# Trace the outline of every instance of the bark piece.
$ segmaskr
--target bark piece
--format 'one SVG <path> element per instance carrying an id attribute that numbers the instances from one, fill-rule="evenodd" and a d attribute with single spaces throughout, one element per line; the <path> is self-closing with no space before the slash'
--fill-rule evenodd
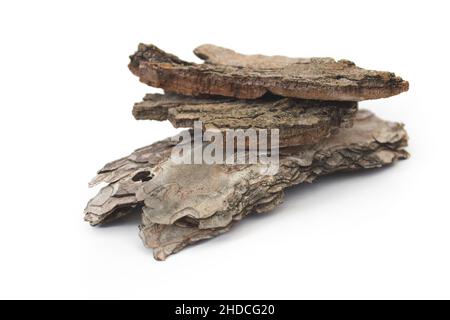
<path id="1" fill-rule="evenodd" d="M 218 65 L 226 65 L 236 67 L 243 67 L 255 69 L 280 69 L 288 66 L 292 64 L 307 64 L 311 63 L 313 59 L 319 59 L 325 63 L 332 63 L 336 61 L 332 58 L 294 58 L 277 55 L 275 56 L 268 56 L 259 54 L 249 55 L 241 54 L 229 49 L 209 44 L 204 44 L 194 49 L 194 54 L 207 63 Z"/>
<path id="2" fill-rule="evenodd" d="M 109 184 L 100 189 L 99 193 L 89 201 L 84 211 L 85 217 L 85 221 L 89 222 L 93 226 L 110 221 L 128 214 L 141 207 L 140 203 L 136 198 L 136 192 L 143 182 L 151 179 L 160 164 L 166 161 L 170 156 L 172 148 L 177 143 L 169 138 L 164 140 L 157 142 L 149 146 L 138 149 L 128 156 L 106 164 L 102 169 L 98 171 L 97 176 L 88 184 L 92 187 L 102 182 Z"/>
<path id="3" fill-rule="evenodd" d="M 184 165 L 172 164 L 170 160 L 163 164 L 161 172 L 141 187 L 137 193 L 137 198 L 144 201 L 143 214 L 143 221 L 140 234 L 146 246 L 154 249 L 154 257 L 163 261 L 167 256 L 180 250 L 184 247 L 200 240 L 210 238 L 229 230 L 232 225 L 252 212 L 260 213 L 268 211 L 280 204 L 285 188 L 304 182 L 312 182 L 316 177 L 330 173 L 380 167 L 408 157 L 408 153 L 402 149 L 407 145 L 407 135 L 401 124 L 383 121 L 366 111 L 360 111 L 353 128 L 347 129 L 315 146 L 295 148 L 284 151 L 280 156 L 280 169 L 276 175 L 267 175 L 263 173 L 267 168 L 263 165 L 245 165 L 237 166 L 215 165 Z"/>
<path id="4" fill-rule="evenodd" d="M 270 98 L 253 100 L 217 99 L 202 99 L 174 94 L 147 94 L 142 102 L 135 104 L 133 110 L 134 117 L 139 120 L 145 119 L 162 121 L 169 120 L 175 128 L 184 127 L 193 127 L 195 121 L 202 121 L 204 129 L 218 129 L 222 131 L 229 129 L 279 129 L 280 147 L 310 144 L 316 143 L 328 136 L 340 127 L 347 128 L 352 126 L 353 118 L 357 110 L 357 103 L 346 101 L 324 101 L 287 98 Z"/>
<path id="5" fill-rule="evenodd" d="M 262 175 L 266 168 L 262 164 L 246 165 L 174 165 L 167 155 L 175 144 L 168 139 L 153 145 L 138 150 L 128 157 L 112 162 L 99 171 L 99 176 L 93 180 L 95 184 L 102 181 L 121 186 L 129 198 L 127 203 L 113 206 L 92 206 L 92 203 L 106 203 L 117 200 L 113 193 L 110 200 L 101 192 L 91 200 L 85 212 L 88 217 L 92 216 L 91 211 L 93 207 L 102 207 L 100 220 L 87 220 L 94 224 L 109 221 L 109 217 L 127 214 L 131 208 L 139 209 L 143 206 L 143 221 L 139 231 L 145 245 L 153 249 L 155 258 L 161 260 L 187 246 L 200 240 L 213 237 L 229 230 L 236 222 L 253 212 L 261 213 L 271 210 L 281 203 L 284 188 L 304 182 L 310 182 L 319 176 L 341 171 L 347 171 L 380 167 L 408 157 L 408 153 L 404 149 L 407 143 L 407 134 L 402 125 L 381 120 L 368 111 L 359 111 L 356 117 L 352 128 L 342 129 L 335 135 L 315 145 L 283 149 L 280 155 L 280 169 L 276 175 Z M 135 183 L 129 183 L 136 175 L 147 179 L 136 179 Z M 139 172 L 151 172 L 150 176 Z"/>
<path id="6" fill-rule="evenodd" d="M 141 82 L 176 93 L 193 96 L 215 95 L 247 99 L 255 99 L 269 93 L 281 96 L 316 100 L 343 101 L 357 101 L 389 97 L 408 90 L 408 82 L 403 80 L 392 73 L 368 70 L 357 67 L 353 62 L 346 60 L 336 60 L 328 58 L 319 58 L 301 59 L 281 57 L 249 56 L 240 55 L 229 50 L 209 45 L 197 48 L 195 52 L 202 58 L 206 59 L 208 63 L 197 64 L 184 61 L 173 55 L 165 52 L 153 45 L 140 44 L 137 52 L 130 56 L 130 62 L 129 67 L 133 74 L 139 77 Z"/>

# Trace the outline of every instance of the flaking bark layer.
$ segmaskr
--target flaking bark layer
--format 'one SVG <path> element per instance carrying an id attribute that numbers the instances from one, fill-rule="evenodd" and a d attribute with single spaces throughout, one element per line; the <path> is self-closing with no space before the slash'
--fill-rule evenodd
<path id="1" fill-rule="evenodd" d="M 303 182 L 310 182 L 319 176 L 336 172 L 357 170 L 381 167 L 408 157 L 408 153 L 404 149 L 407 143 L 407 134 L 401 124 L 381 120 L 368 111 L 359 111 L 351 128 L 341 130 L 335 135 L 315 145 L 283 149 L 280 155 L 279 171 L 273 175 L 267 175 L 267 166 L 262 164 L 240 165 L 178 165 L 172 162 L 169 155 L 175 143 L 167 139 L 136 151 L 129 156 L 107 164 L 93 181 L 93 185 L 102 181 L 109 183 L 88 204 L 85 210 L 85 218 L 93 225 L 108 221 L 112 218 L 135 211 L 142 212 L 141 238 L 146 246 L 153 249 L 155 259 L 162 260 L 188 245 L 203 239 L 211 238 L 229 230 L 232 226 L 250 213 L 262 213 L 273 209 L 281 203 L 284 189 Z"/>
<path id="2" fill-rule="evenodd" d="M 357 110 L 357 103 L 345 101 L 324 101 L 274 97 L 254 100 L 219 99 L 203 99 L 174 94 L 147 94 L 142 102 L 135 104 L 133 108 L 133 116 L 139 120 L 169 120 L 175 128 L 193 128 L 195 121 L 202 121 L 204 130 L 216 129 L 224 132 L 228 129 L 279 129 L 280 147 L 313 144 L 329 136 L 339 128 L 346 128 L 351 127 Z"/>
<path id="3" fill-rule="evenodd" d="M 342 101 L 357 101 L 390 97 L 408 90 L 408 82 L 390 72 L 367 70 L 356 66 L 353 62 L 346 60 L 336 61 L 330 58 L 290 58 L 277 56 L 271 57 L 258 55 L 246 56 L 235 53 L 231 50 L 209 45 L 200 46 L 195 51 L 199 57 L 206 59 L 206 63 L 198 64 L 184 61 L 173 55 L 165 52 L 153 45 L 140 44 L 136 53 L 130 56 L 129 68 L 143 83 L 175 93 L 193 96 L 208 96 L 215 95 L 245 99 L 254 99 L 259 98 L 269 93 L 281 96 L 317 100 Z"/>

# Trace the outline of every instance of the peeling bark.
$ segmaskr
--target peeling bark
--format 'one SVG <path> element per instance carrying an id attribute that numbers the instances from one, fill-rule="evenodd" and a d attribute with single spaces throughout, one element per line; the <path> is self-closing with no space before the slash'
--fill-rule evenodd
<path id="1" fill-rule="evenodd" d="M 229 49 L 209 44 L 204 44 L 194 49 L 194 54 L 201 59 L 210 64 L 221 65 L 226 65 L 236 67 L 256 69 L 281 69 L 293 64 L 308 64 L 312 63 L 314 59 L 318 59 L 325 63 L 333 63 L 336 61 L 332 58 L 292 58 L 278 55 L 274 56 L 268 56 L 259 54 L 249 55 L 241 54 Z"/>
<path id="2" fill-rule="evenodd" d="M 171 92 L 192 96 L 208 96 L 215 95 L 245 99 L 257 99 L 269 93 L 281 96 L 317 100 L 342 101 L 357 101 L 389 97 L 408 90 L 408 82 L 392 73 L 368 70 L 357 67 L 353 62 L 346 60 L 336 61 L 330 58 L 320 58 L 300 59 L 296 58 L 257 56 L 246 56 L 235 53 L 230 50 L 209 45 L 198 47 L 195 52 L 200 57 L 206 59 L 207 63 L 197 64 L 184 61 L 173 55 L 165 52 L 153 45 L 140 44 L 137 52 L 130 56 L 129 68 L 142 82 L 154 87 L 162 88 Z"/>
<path id="3" fill-rule="evenodd" d="M 170 158 L 172 147 L 177 143 L 169 138 L 164 140 L 157 142 L 149 146 L 138 149 L 128 156 L 106 164 L 102 169 L 98 171 L 97 175 L 89 184 L 90 187 L 103 183 L 107 183 L 106 187 L 101 188 L 98 194 L 89 201 L 84 211 L 85 217 L 85 221 L 89 222 L 93 226 L 119 218 L 132 212 L 134 208 L 140 208 L 140 204 L 136 198 L 136 191 L 144 182 L 152 178 L 159 165 Z"/>
<path id="4" fill-rule="evenodd" d="M 116 216 L 128 213 L 130 207 L 142 206 L 143 218 L 140 230 L 140 235 L 145 245 L 153 249 L 155 258 L 161 260 L 187 246 L 200 240 L 210 238 L 227 231 L 237 222 L 252 212 L 262 213 L 271 210 L 281 203 L 284 189 L 300 183 L 313 181 L 316 177 L 330 173 L 380 167 L 408 157 L 408 153 L 404 149 L 407 143 L 407 135 L 401 124 L 382 121 L 367 111 L 359 111 L 352 128 L 342 129 L 335 135 L 315 145 L 282 149 L 280 156 L 280 169 L 275 175 L 265 175 L 267 166 L 261 164 L 245 165 L 175 165 L 168 156 L 173 145 L 166 140 L 139 150 L 127 157 L 111 163 L 101 170 L 94 182 L 106 181 L 113 190 L 124 190 L 118 198 L 112 191 L 102 192 L 90 201 L 85 211 L 86 219 L 93 224 L 104 222 L 111 216 Z M 124 202 L 118 200 L 126 193 Z M 149 176 L 140 172 L 150 172 Z"/>
<path id="5" fill-rule="evenodd" d="M 223 132 L 227 129 L 279 129 L 280 147 L 313 144 L 329 136 L 340 127 L 347 128 L 352 126 L 353 118 L 357 110 L 357 103 L 346 101 L 324 101 L 283 98 L 270 98 L 253 100 L 217 99 L 200 99 L 174 94 L 147 94 L 143 101 L 134 105 L 133 114 L 136 119 L 159 120 L 157 121 L 169 120 L 174 127 L 193 128 L 195 121 L 202 121 L 204 130 L 217 129 Z"/>

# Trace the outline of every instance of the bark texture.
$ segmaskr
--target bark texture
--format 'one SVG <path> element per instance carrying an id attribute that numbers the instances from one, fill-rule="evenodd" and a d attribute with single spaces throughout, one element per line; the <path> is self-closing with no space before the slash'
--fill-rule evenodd
<path id="1" fill-rule="evenodd" d="M 227 231 L 237 222 L 252 212 L 259 213 L 269 211 L 281 203 L 284 189 L 300 183 L 313 181 L 316 177 L 330 173 L 380 167 L 408 157 L 408 153 L 404 149 L 407 143 L 407 135 L 401 124 L 383 121 L 367 111 L 359 111 L 352 128 L 342 129 L 335 135 L 315 145 L 290 148 L 281 150 L 279 171 L 274 175 L 267 175 L 267 166 L 262 164 L 242 165 L 176 165 L 168 156 L 173 146 L 169 139 L 138 150 L 129 156 L 113 162 L 104 167 L 93 181 L 94 185 L 102 180 L 110 184 L 89 202 L 85 212 L 87 221 L 97 224 L 128 213 L 133 209 L 138 210 L 142 207 L 143 216 L 140 235 L 145 245 L 154 250 L 154 257 L 159 260 L 163 260 L 168 256 L 197 241 L 213 237 Z M 118 194 L 113 190 L 121 190 Z"/>
<path id="2" fill-rule="evenodd" d="M 149 146 L 138 149 L 128 156 L 111 162 L 105 165 L 102 169 L 98 171 L 97 175 L 89 184 L 90 188 L 103 182 L 108 184 L 105 187 L 101 188 L 98 194 L 89 201 L 84 211 L 85 216 L 85 220 L 94 226 L 121 217 L 130 213 L 136 208 L 139 209 L 141 206 L 136 197 L 136 192 L 143 182 L 151 179 L 160 164 L 168 160 L 171 154 L 172 147 L 177 144 L 169 138 L 164 140 L 157 142 Z"/>
<path id="3" fill-rule="evenodd" d="M 204 130 L 217 129 L 223 132 L 227 129 L 279 129 L 280 147 L 310 144 L 316 143 L 329 136 L 340 127 L 345 128 L 351 127 L 353 123 L 353 118 L 357 110 L 357 103 L 345 101 L 324 101 L 287 98 L 269 98 L 253 100 L 218 99 L 202 99 L 174 94 L 147 94 L 143 101 L 134 105 L 133 114 L 136 119 L 159 120 L 157 121 L 169 120 L 174 127 L 193 128 L 195 121 L 202 121 Z"/>
<path id="4" fill-rule="evenodd" d="M 398 77 L 394 73 L 368 70 L 356 66 L 353 62 L 346 60 L 336 61 L 330 58 L 314 58 L 304 59 L 281 57 L 270 57 L 257 55 L 249 56 L 240 55 L 230 50 L 210 45 L 205 45 L 196 49 L 196 54 L 208 62 L 203 64 L 197 64 L 184 61 L 173 55 L 165 52 L 153 45 L 140 44 L 137 52 L 130 56 L 129 68 L 143 83 L 175 93 L 193 96 L 215 95 L 245 99 L 254 99 L 259 98 L 269 93 L 281 96 L 317 100 L 342 101 L 357 101 L 389 97 L 408 90 L 408 82 Z"/>

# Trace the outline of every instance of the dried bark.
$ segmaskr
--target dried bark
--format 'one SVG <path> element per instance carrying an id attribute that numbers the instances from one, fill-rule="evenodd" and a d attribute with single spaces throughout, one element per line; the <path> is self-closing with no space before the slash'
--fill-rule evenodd
<path id="1" fill-rule="evenodd" d="M 313 59 L 321 59 L 322 62 L 331 63 L 335 62 L 333 58 L 294 58 L 277 55 L 275 56 L 268 56 L 259 54 L 249 55 L 241 54 L 229 49 L 209 44 L 205 44 L 194 49 L 194 54 L 207 63 L 218 65 L 226 65 L 236 67 L 242 67 L 256 69 L 280 69 L 288 66 L 292 64 L 307 64 L 311 63 Z"/>
<path id="2" fill-rule="evenodd" d="M 330 58 L 316 58 L 304 59 L 280 57 L 255 56 L 246 56 L 235 53 L 230 50 L 208 45 L 197 48 L 195 52 L 200 57 L 206 59 L 207 63 L 197 64 L 184 61 L 173 55 L 165 52 L 153 45 L 140 44 L 137 52 L 130 56 L 129 68 L 142 82 L 154 87 L 159 87 L 171 92 L 192 96 L 215 95 L 245 99 L 255 99 L 269 93 L 281 96 L 317 100 L 342 101 L 357 101 L 389 97 L 408 90 L 408 82 L 403 80 L 392 73 L 368 70 L 357 67 L 353 62 L 346 60 L 336 61 Z"/>
<path id="3" fill-rule="evenodd" d="M 169 138 L 164 140 L 157 142 L 149 146 L 138 149 L 128 156 L 106 164 L 102 169 L 98 171 L 97 175 L 88 185 L 92 187 L 100 183 L 107 183 L 108 185 L 100 189 L 99 193 L 89 201 L 84 211 L 85 217 L 85 221 L 89 222 L 93 226 L 110 221 L 128 214 L 136 208 L 138 209 L 142 206 L 136 198 L 136 191 L 144 182 L 152 178 L 159 165 L 169 159 L 172 148 L 176 143 Z"/>
<path id="4" fill-rule="evenodd" d="M 284 149 L 280 155 L 280 169 L 276 175 L 263 175 L 267 167 L 261 164 L 245 165 L 175 165 L 168 156 L 173 145 L 166 140 L 139 150 L 127 157 L 111 163 L 101 170 L 94 182 L 105 181 L 118 190 L 125 190 L 126 203 L 117 200 L 117 194 L 100 192 L 98 196 L 91 200 L 85 211 L 87 220 L 94 224 L 106 221 L 111 216 L 126 214 L 130 207 L 143 206 L 143 221 L 139 231 L 145 245 L 153 249 L 155 258 L 161 260 L 187 246 L 200 240 L 210 238 L 227 231 L 238 221 L 253 212 L 267 212 L 281 203 L 284 188 L 304 182 L 310 182 L 319 176 L 336 172 L 380 167 L 408 157 L 408 153 L 404 149 L 407 143 L 407 135 L 401 124 L 382 121 L 367 111 L 359 111 L 352 128 L 342 129 L 335 135 L 313 146 L 306 146 Z"/>
<path id="5" fill-rule="evenodd" d="M 202 121 L 204 130 L 215 129 L 223 131 L 227 129 L 279 129 L 279 143 L 281 147 L 310 144 L 316 143 L 332 134 L 338 127 L 347 128 L 352 126 L 353 118 L 357 110 L 357 102 L 339 101 L 335 102 L 286 98 L 271 98 L 252 100 L 218 99 L 202 99 L 174 94 L 147 94 L 142 102 L 135 104 L 133 110 L 134 117 L 139 120 L 143 119 L 163 121 L 168 119 L 177 128 L 193 127 L 195 121 Z"/>

